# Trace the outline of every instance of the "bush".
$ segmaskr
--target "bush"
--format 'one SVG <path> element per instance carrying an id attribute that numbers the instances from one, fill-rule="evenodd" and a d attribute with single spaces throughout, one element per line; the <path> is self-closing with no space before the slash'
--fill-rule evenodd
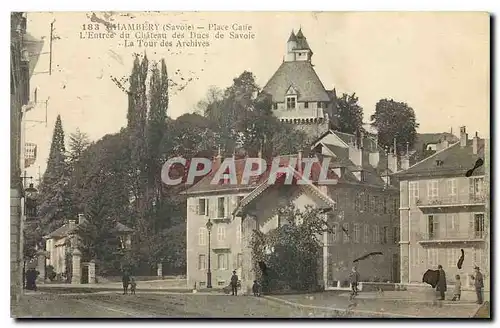
<path id="1" fill-rule="evenodd" d="M 46 268 L 46 278 L 48 278 L 52 283 L 56 278 L 56 272 L 54 271 L 54 267 L 52 265 L 48 265 Z"/>

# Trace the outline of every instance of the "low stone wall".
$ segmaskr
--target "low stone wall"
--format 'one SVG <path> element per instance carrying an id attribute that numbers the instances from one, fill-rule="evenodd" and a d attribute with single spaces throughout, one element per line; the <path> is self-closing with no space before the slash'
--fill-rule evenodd
<path id="1" fill-rule="evenodd" d="M 371 282 L 362 282 L 360 283 L 361 291 L 366 292 L 373 292 L 381 290 L 384 291 L 392 291 L 401 290 L 399 284 L 393 283 L 372 282 Z"/>
<path id="2" fill-rule="evenodd" d="M 184 280 L 185 283 L 185 276 L 162 276 L 164 277 L 158 276 L 134 276 L 135 280 L 138 281 L 144 281 L 165 280 Z M 97 276 L 98 282 L 121 282 L 123 277 L 119 276 L 105 276 L 107 277 Z"/>

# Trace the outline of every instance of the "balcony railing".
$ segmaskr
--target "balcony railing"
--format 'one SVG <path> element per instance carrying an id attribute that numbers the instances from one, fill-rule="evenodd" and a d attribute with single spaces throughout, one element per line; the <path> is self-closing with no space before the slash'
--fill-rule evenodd
<path id="1" fill-rule="evenodd" d="M 439 232 L 429 233 L 420 234 L 419 238 L 421 242 L 434 242 L 438 241 L 442 242 L 465 241 L 479 241 L 484 239 L 485 235 L 485 231 L 475 231 L 453 232 L 449 231 L 445 232 Z"/>
<path id="2" fill-rule="evenodd" d="M 461 194 L 459 195 L 443 197 L 431 198 L 418 199 L 415 204 L 419 207 L 431 207 L 454 206 L 461 206 L 480 205 L 486 203 L 486 196 L 483 194 Z"/>

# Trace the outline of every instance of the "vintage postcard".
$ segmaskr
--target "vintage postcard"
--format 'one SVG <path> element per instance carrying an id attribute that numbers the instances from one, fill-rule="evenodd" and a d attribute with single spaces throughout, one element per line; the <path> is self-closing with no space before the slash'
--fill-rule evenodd
<path id="1" fill-rule="evenodd" d="M 479 12 L 11 12 L 11 199 L 11 316 L 17 318 L 205 318 L 490 318 L 490 15 Z"/>

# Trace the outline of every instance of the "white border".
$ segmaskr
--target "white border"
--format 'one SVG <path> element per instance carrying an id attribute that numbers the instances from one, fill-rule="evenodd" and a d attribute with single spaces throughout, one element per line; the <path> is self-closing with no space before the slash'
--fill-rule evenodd
<path id="1" fill-rule="evenodd" d="M 10 246 L 7 246 L 10 239 L 9 229 L 7 224 L 10 210 L 7 194 L 9 164 L 7 155 L 10 151 L 9 119 L 10 105 L 8 93 L 9 85 L 7 78 L 7 63 L 10 59 L 9 52 L 7 45 L 10 38 L 10 20 L 8 16 L 10 11 L 97 11 L 101 10 L 114 11 L 139 11 L 150 10 L 173 11 L 231 11 L 235 10 L 256 11 L 407 11 L 486 11 L 498 13 L 499 2 L 482 0 L 466 1 L 455 1 L 449 0 L 389 1 L 352 0 L 343 2 L 323 1 L 319 0 L 275 2 L 267 0 L 258 0 L 248 1 L 242 4 L 235 1 L 226 2 L 219 0 L 185 0 L 173 3 L 165 1 L 140 1 L 129 3 L 122 1 L 103 1 L 89 0 L 76 2 L 64 0 L 49 0 L 37 2 L 36 1 L 2 1 L 3 14 L 1 40 L 4 50 L 0 53 L 2 57 L 2 77 L 3 103 L 0 124 L 4 137 L 0 139 L 2 148 L 2 184 L 3 235 L 2 261 L 4 268 L 0 272 L 2 278 L 0 286 L 4 289 L 2 296 L 2 321 L 8 325 L 13 325 L 14 321 L 10 319 L 10 307 L 9 286 L 10 276 L 7 266 Z M 322 322 L 326 324 L 358 326 L 369 322 L 357 322 Z M 178 324 L 173 322 L 169 323 L 160 322 L 158 324 L 171 326 Z M 101 325 L 101 323 L 93 322 L 84 324 L 90 326 Z M 497 82 L 493 94 L 500 94 Z M 495 44 L 498 44 L 498 33 L 495 33 Z M 495 235 L 497 235 L 499 225 L 497 220 Z M 453 324 L 440 322 L 439 326 Z M 498 185 L 495 178 L 490 184 Z M 498 204 L 496 197 L 491 203 Z M 428 321 L 421 324 L 433 324 Z M 287 326 L 294 323 L 287 321 Z M 54 322 L 46 322 L 52 326 Z M 39 322 L 28 325 L 42 324 Z M 220 321 L 213 324 L 221 325 Z M 283 324 L 274 321 L 273 324 Z M 143 324 L 133 323 L 138 326 Z M 188 324 L 197 324 L 192 322 Z"/>

